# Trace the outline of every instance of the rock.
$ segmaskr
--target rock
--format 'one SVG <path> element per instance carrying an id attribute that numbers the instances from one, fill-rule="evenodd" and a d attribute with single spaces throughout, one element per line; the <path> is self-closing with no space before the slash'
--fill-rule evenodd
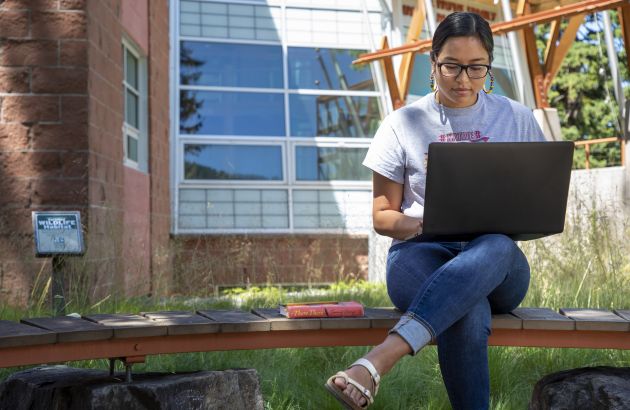
<path id="1" fill-rule="evenodd" d="M 118 374 L 112 377 L 107 371 L 72 368 L 64 366 L 49 366 L 25 370 L 11 375 L 0 386 L 0 410 L 15 410 L 98 410 L 121 409 L 140 410 L 157 409 L 161 410 L 172 409 L 263 409 L 263 402 L 257 372 L 253 369 L 246 369 L 219 371 L 203 371 L 188 373 L 133 373 L 133 383 L 126 383 L 124 374 Z"/>
<path id="2" fill-rule="evenodd" d="M 535 386 L 529 406 L 529 410 L 573 410 L 578 409 L 601 410 L 630 410 L 630 368 L 606 367 L 591 367 L 564 371 L 548 375 L 541 379 Z"/>

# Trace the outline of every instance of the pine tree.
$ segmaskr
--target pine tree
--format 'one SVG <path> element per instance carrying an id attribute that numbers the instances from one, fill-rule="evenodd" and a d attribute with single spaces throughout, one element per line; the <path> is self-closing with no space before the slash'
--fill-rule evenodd
<path id="1" fill-rule="evenodd" d="M 609 67 L 601 16 L 588 14 L 579 30 L 575 41 L 566 56 L 559 71 L 552 84 L 548 95 L 551 107 L 557 108 L 562 128 L 563 137 L 567 140 L 585 140 L 619 136 L 621 131 L 619 127 L 619 108 L 615 99 L 613 82 Z M 620 150 L 619 143 L 591 145 L 591 167 L 611 166 L 620 164 Z M 628 69 L 626 59 L 626 51 L 621 40 L 621 32 L 616 11 L 612 15 L 614 34 L 622 80 L 625 80 L 625 96 L 630 95 L 630 88 L 628 84 Z M 537 26 L 538 47 L 539 51 L 544 50 L 549 30 L 548 26 Z M 578 149 L 575 155 L 575 167 L 584 168 L 585 160 L 584 149 Z"/>

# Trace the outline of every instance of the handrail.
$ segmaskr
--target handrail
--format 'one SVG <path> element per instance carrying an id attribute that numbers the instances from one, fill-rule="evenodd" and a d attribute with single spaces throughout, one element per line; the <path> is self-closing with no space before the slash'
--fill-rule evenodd
<path id="1" fill-rule="evenodd" d="M 574 141 L 576 147 L 584 146 L 586 156 L 585 163 L 585 169 L 590 169 L 590 146 L 594 144 L 615 142 L 619 140 L 621 147 L 621 165 L 624 166 L 625 164 L 625 141 L 623 137 L 609 137 L 607 138 L 602 138 L 590 140 L 586 140 Z"/>

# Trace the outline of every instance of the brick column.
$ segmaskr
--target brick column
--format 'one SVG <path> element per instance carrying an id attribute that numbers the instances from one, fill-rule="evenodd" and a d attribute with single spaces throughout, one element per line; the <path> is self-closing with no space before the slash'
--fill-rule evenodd
<path id="1" fill-rule="evenodd" d="M 41 282 L 48 278 L 48 271 L 44 260 L 34 258 L 31 221 L 31 210 L 79 209 L 87 219 L 88 185 L 87 90 L 86 18 L 83 0 L 50 0 L 28 1 L 6 0 L 0 3 L 0 300 L 12 303 L 26 303 L 38 274 Z"/>
<path id="2" fill-rule="evenodd" d="M 170 150 L 169 67 L 169 12 L 168 1 L 158 1 L 150 0 L 148 4 L 149 10 L 149 130 L 149 165 L 151 181 L 151 217 L 150 224 L 152 285 L 151 289 L 153 293 L 164 294 L 171 288 L 172 280 L 172 265 L 169 239 L 171 218 L 170 197 Z"/>

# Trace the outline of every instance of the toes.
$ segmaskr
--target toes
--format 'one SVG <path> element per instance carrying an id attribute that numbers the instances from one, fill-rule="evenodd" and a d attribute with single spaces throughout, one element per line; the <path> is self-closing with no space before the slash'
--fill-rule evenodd
<path id="1" fill-rule="evenodd" d="M 362 407 L 367 403 L 367 401 L 363 396 L 361 392 L 358 389 L 351 385 L 350 385 L 344 390 L 344 394 L 345 394 L 351 398 L 356 404 Z"/>
<path id="2" fill-rule="evenodd" d="M 343 377 L 336 377 L 333 382 L 339 389 L 343 391 L 346 389 L 347 385 Z"/>

